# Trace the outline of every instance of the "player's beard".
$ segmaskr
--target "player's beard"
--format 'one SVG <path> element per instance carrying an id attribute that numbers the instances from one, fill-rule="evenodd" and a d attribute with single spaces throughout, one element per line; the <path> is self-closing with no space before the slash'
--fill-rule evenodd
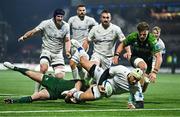
<path id="1" fill-rule="evenodd" d="M 145 38 L 140 38 L 140 41 L 143 42 L 147 39 Z"/>
<path id="2" fill-rule="evenodd" d="M 56 20 L 55 23 L 58 29 L 59 28 L 60 28 L 62 23 L 62 19 L 61 21 L 59 20 L 60 21 Z"/>
<path id="3" fill-rule="evenodd" d="M 79 17 L 81 20 L 84 20 L 85 16 L 85 14 L 80 14 Z"/>
<path id="4" fill-rule="evenodd" d="M 101 23 L 103 24 L 102 25 L 105 29 L 109 27 L 110 23 L 106 21 L 105 21 Z"/>

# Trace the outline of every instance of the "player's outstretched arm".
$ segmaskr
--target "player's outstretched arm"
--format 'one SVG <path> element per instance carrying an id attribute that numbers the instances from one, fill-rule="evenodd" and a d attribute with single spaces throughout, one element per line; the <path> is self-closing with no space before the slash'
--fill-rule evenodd
<path id="1" fill-rule="evenodd" d="M 22 36 L 17 40 L 19 41 L 23 41 L 33 36 L 41 30 L 33 29 L 29 31 L 28 31 Z"/>

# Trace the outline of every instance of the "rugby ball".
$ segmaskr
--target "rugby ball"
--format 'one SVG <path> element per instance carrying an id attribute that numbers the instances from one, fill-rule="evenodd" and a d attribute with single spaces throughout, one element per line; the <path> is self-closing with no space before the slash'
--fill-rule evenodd
<path id="1" fill-rule="evenodd" d="M 108 80 L 104 80 L 106 81 L 103 81 L 102 85 L 105 89 L 105 95 L 106 97 L 110 97 L 112 95 L 113 91 L 113 89 L 111 84 Z"/>

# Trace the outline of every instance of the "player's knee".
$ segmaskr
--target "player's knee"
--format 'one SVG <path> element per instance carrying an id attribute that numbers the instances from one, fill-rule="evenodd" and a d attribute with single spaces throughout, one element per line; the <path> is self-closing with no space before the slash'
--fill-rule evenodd
<path id="1" fill-rule="evenodd" d="M 146 71 L 147 67 L 147 65 L 145 61 L 141 58 L 137 58 L 134 62 L 134 66 L 139 68 L 144 71 Z"/>
<path id="2" fill-rule="evenodd" d="M 147 69 L 147 64 L 144 62 L 140 62 L 139 67 L 141 70 L 145 72 Z"/>
<path id="3" fill-rule="evenodd" d="M 57 73 L 56 72 L 55 77 L 60 78 L 64 78 L 65 76 L 65 72 L 60 72 L 62 73 Z"/>
<path id="4" fill-rule="evenodd" d="M 60 78 L 64 78 L 65 74 L 64 67 L 59 67 L 55 69 L 55 77 Z"/>
<path id="5" fill-rule="evenodd" d="M 41 64 L 40 67 L 40 72 L 44 74 L 47 70 L 48 72 L 48 65 L 44 64 Z"/>
<path id="6" fill-rule="evenodd" d="M 72 59 L 71 61 L 70 59 L 69 64 L 72 69 L 75 69 L 76 65 L 76 64 Z"/>
<path id="7" fill-rule="evenodd" d="M 40 63 L 40 71 L 41 73 L 45 73 L 47 70 L 48 72 L 49 62 L 46 58 L 41 58 Z"/>

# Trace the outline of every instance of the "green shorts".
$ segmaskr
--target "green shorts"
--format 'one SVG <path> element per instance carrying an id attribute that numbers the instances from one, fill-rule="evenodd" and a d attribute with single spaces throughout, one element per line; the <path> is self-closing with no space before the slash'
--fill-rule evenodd
<path id="1" fill-rule="evenodd" d="M 50 99 L 54 100 L 59 98 L 63 98 L 63 96 L 61 94 L 63 91 L 72 89 L 73 88 L 74 88 L 76 81 L 72 80 L 68 80 L 60 79 L 50 76 L 46 75 L 44 75 L 42 80 L 41 85 L 45 87 L 46 88 L 50 95 Z"/>

